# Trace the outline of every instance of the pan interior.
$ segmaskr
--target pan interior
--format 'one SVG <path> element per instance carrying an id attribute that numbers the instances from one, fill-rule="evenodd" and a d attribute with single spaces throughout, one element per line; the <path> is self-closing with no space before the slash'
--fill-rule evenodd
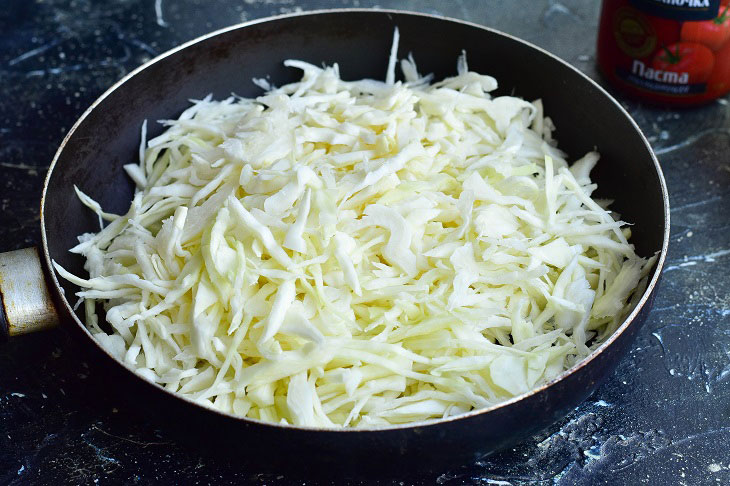
<path id="1" fill-rule="evenodd" d="M 300 79 L 300 71 L 282 65 L 285 59 L 300 59 L 316 64 L 338 63 L 343 79 L 375 78 L 384 80 L 394 27 L 400 28 L 400 59 L 412 52 L 421 73 L 434 73 L 436 80 L 456 73 L 456 59 L 464 49 L 471 70 L 495 76 L 501 86 L 495 95 L 516 95 L 531 101 L 540 97 L 557 128 L 555 135 L 571 161 L 596 148 L 603 155 L 593 175 L 600 189 L 596 196 L 615 199 L 613 207 L 625 221 L 633 223 L 631 240 L 640 256 L 649 256 L 662 249 L 665 219 L 661 180 L 642 135 L 617 104 L 578 72 L 547 54 L 520 41 L 479 27 L 426 16 L 372 11 L 357 11 L 286 17 L 223 32 L 158 59 L 106 95 L 80 123 L 59 154 L 46 188 L 44 218 L 49 256 L 75 274 L 84 275 L 82 258 L 67 251 L 78 242 L 77 235 L 100 230 L 97 217 L 79 202 L 73 190 L 73 184 L 99 202 L 107 212 L 126 213 L 134 188 L 121 166 L 137 161 L 142 120 L 148 120 L 148 137 L 156 137 L 164 128 L 155 121 L 176 117 L 195 100 L 210 94 L 219 100 L 233 93 L 250 98 L 263 93 L 250 79 L 265 78 L 275 86 Z M 65 294 L 73 304 L 75 287 L 61 280 Z"/>

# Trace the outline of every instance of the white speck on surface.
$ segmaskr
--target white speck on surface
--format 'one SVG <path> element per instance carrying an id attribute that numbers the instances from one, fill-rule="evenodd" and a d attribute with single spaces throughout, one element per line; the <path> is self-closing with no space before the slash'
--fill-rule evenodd
<path id="1" fill-rule="evenodd" d="M 164 20 L 162 10 L 162 0 L 155 0 L 155 6 L 156 20 L 157 24 L 161 27 L 167 27 L 169 24 Z"/>
<path id="2" fill-rule="evenodd" d="M 693 232 L 692 231 L 688 231 L 686 235 L 688 238 L 693 236 Z"/>
<path id="3" fill-rule="evenodd" d="M 686 267 L 694 266 L 697 265 L 697 261 L 690 261 L 675 265 L 667 266 L 664 270 L 664 272 L 667 272 L 672 271 Z"/>
<path id="4" fill-rule="evenodd" d="M 28 51 L 8 61 L 8 65 L 12 66 L 21 62 L 25 60 L 41 54 L 50 49 L 58 45 L 62 40 L 58 39 L 43 45 L 39 47 Z"/>
<path id="5" fill-rule="evenodd" d="M 20 465 L 22 466 L 18 469 L 17 474 L 17 475 L 21 475 L 24 471 L 25 470 L 25 466 L 24 465 Z"/>
<path id="6" fill-rule="evenodd" d="M 595 405 L 599 407 L 609 407 L 613 406 L 609 403 L 601 399 L 595 402 Z"/>
<path id="7" fill-rule="evenodd" d="M 581 21 L 580 17 L 576 15 L 573 11 L 566 6 L 558 2 L 554 2 L 548 7 L 543 14 L 542 19 L 543 23 L 548 25 L 552 25 L 556 23 L 555 19 L 563 16 L 571 19 L 575 21 Z"/>
<path id="8" fill-rule="evenodd" d="M 718 202 L 722 200 L 722 196 L 715 196 L 709 198 L 678 205 L 671 208 L 673 214 L 674 213 L 702 206 L 709 205 L 713 203 Z"/>
<path id="9" fill-rule="evenodd" d="M 600 452 L 596 452 L 598 451 L 598 447 L 597 446 L 585 451 L 584 449 L 583 454 L 591 460 L 595 460 L 600 459 Z"/>
<path id="10" fill-rule="evenodd" d="M 672 145 L 664 147 L 659 147 L 655 148 L 655 155 L 662 155 L 692 145 L 703 137 L 709 134 L 715 133 L 719 131 L 722 133 L 727 133 L 725 129 L 719 130 L 715 128 L 699 131 L 688 137 L 682 137 L 682 141 Z M 659 128 L 655 125 L 655 129 Z"/>
<path id="11" fill-rule="evenodd" d="M 664 268 L 664 272 L 672 271 L 684 267 L 693 266 L 699 263 L 713 263 L 718 258 L 730 255 L 730 249 L 724 249 L 718 251 L 702 255 L 686 256 L 682 258 L 681 262 L 676 260 L 669 263 L 675 263 Z"/>
<path id="12" fill-rule="evenodd" d="M 689 257 L 692 259 L 699 259 L 705 262 L 715 262 L 715 258 L 725 256 L 730 254 L 730 249 L 726 249 L 720 251 L 703 255 L 696 257 Z"/>
<path id="13" fill-rule="evenodd" d="M 14 392 L 9 395 L 20 398 L 24 398 L 26 395 L 22 393 Z"/>
<path id="14" fill-rule="evenodd" d="M 672 368 L 672 369 L 669 370 L 669 374 L 673 376 L 675 376 L 676 372 L 676 370 Z"/>
<path id="15" fill-rule="evenodd" d="M 33 171 L 37 169 L 35 166 L 22 163 L 14 163 L 0 162 L 0 167 L 2 167 L 12 169 L 24 170 Z"/>
<path id="16" fill-rule="evenodd" d="M 721 465 L 715 463 L 708 465 L 708 469 L 711 473 L 715 473 L 720 471 L 723 469 Z"/>

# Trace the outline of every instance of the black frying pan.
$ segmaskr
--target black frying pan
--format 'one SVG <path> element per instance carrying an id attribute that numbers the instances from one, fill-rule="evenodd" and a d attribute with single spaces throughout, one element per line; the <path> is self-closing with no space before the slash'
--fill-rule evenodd
<path id="1" fill-rule="evenodd" d="M 391 468 L 413 472 L 436 469 L 448 463 L 464 462 L 514 443 L 556 421 L 584 400 L 613 369 L 627 350 L 648 313 L 667 250 L 669 231 L 668 195 L 660 167 L 647 142 L 629 115 L 602 88 L 571 66 L 540 49 L 508 35 L 473 24 L 426 15 L 394 11 L 338 10 L 278 17 L 235 26 L 192 41 L 142 66 L 111 88 L 85 112 L 62 143 L 49 170 L 41 204 L 42 264 L 55 306 L 65 326 L 79 345 L 94 355 L 92 365 L 115 376 L 114 386 L 124 388 L 155 422 L 173 417 L 177 427 L 206 445 L 223 442 L 240 459 L 257 468 L 304 467 L 329 473 Z M 545 386 L 496 406 L 436 422 L 368 430 L 319 430 L 277 425 L 226 415 L 203 407 L 146 382 L 114 360 L 92 339 L 67 298 L 78 289 L 48 272 L 52 258 L 75 274 L 84 274 L 81 258 L 68 252 L 80 233 L 99 230 L 96 216 L 80 204 L 72 189 L 75 183 L 110 212 L 126 213 L 134 189 L 121 167 L 136 158 L 141 122 L 175 117 L 190 104 L 188 100 L 210 94 L 219 99 L 234 93 L 252 98 L 262 92 L 250 82 L 253 77 L 268 77 L 275 86 L 296 80 L 300 73 L 281 64 L 286 59 L 300 59 L 317 64 L 338 62 L 343 79 L 384 78 L 394 26 L 401 30 L 399 58 L 413 52 L 421 73 L 433 72 L 437 79 L 454 74 L 457 56 L 466 49 L 470 69 L 495 76 L 501 85 L 498 94 L 514 94 L 529 100 L 543 98 L 545 109 L 555 123 L 560 147 L 574 159 L 597 147 L 603 157 L 593 175 L 600 188 L 599 196 L 615 198 L 613 208 L 634 225 L 632 240 L 639 255 L 661 254 L 642 299 L 620 328 L 587 359 Z M 5 295 L 6 327 L 23 325 L 11 320 L 23 314 L 12 300 L 19 285 Z M 163 128 L 151 122 L 149 136 L 157 136 Z"/>

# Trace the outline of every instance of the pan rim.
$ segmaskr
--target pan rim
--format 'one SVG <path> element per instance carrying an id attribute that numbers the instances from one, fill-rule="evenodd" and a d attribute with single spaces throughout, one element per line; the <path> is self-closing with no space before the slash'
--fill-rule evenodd
<path id="1" fill-rule="evenodd" d="M 435 426 L 492 412 L 544 392 L 589 364 L 615 342 L 631 325 L 655 290 L 662 273 L 668 251 L 670 231 L 670 213 L 668 192 L 664 175 L 656 155 L 641 129 L 626 109 L 597 82 L 565 60 L 530 42 L 499 30 L 472 22 L 434 14 L 397 9 L 340 8 L 336 9 L 321 9 L 270 16 L 236 24 L 219 29 L 190 40 L 161 54 L 132 70 L 101 94 L 80 116 L 65 135 L 50 164 L 44 182 L 40 205 L 41 238 L 43 262 L 52 281 L 53 290 L 74 322 L 98 348 L 117 364 L 143 383 L 207 412 L 215 413 L 225 418 L 290 431 L 336 433 L 364 433 L 387 432 Z M 238 416 L 211 408 L 145 379 L 114 357 L 93 337 L 84 323 L 79 319 L 65 295 L 55 272 L 49 252 L 45 221 L 45 202 L 49 183 L 55 167 L 66 145 L 77 129 L 97 106 L 129 80 L 145 69 L 191 46 L 226 33 L 262 23 L 300 17 L 336 14 L 340 13 L 359 13 L 413 16 L 460 24 L 502 36 L 530 47 L 575 72 L 615 106 L 631 124 L 650 154 L 662 193 L 664 216 L 664 223 L 662 244 L 652 277 L 635 307 L 612 334 L 585 358 L 543 385 L 491 406 L 445 418 L 361 429 L 343 428 L 308 427 L 268 422 L 257 419 Z"/>

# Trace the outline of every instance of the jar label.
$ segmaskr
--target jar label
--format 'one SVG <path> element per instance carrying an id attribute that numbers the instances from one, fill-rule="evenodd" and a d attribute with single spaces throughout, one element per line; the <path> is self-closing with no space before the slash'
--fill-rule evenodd
<path id="1" fill-rule="evenodd" d="M 712 99 L 730 91 L 730 0 L 604 0 L 599 37 L 598 61 L 602 71 L 609 80 L 642 98 L 671 103 L 691 104 Z"/>
<path id="2" fill-rule="evenodd" d="M 685 72 L 680 73 L 655 69 L 650 66 L 646 66 L 642 61 L 633 60 L 631 72 L 621 67 L 616 67 L 616 74 L 623 80 L 636 86 L 650 91 L 672 95 L 677 95 L 700 94 L 705 92 L 707 87 L 707 83 L 689 83 L 689 73 Z"/>
<path id="3" fill-rule="evenodd" d="M 721 0 L 630 0 L 630 3 L 640 10 L 648 14 L 662 18 L 678 20 L 709 20 L 717 17 L 719 11 Z"/>

